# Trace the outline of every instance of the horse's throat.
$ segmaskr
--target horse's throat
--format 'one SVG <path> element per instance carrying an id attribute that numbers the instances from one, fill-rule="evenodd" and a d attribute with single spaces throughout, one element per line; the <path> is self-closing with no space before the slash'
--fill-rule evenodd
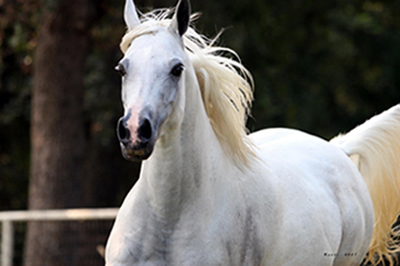
<path id="1" fill-rule="evenodd" d="M 205 147 L 211 147 L 206 141 L 210 141 L 210 132 L 206 132 L 204 125 L 199 131 L 198 128 L 202 125 L 191 125 L 196 132 L 181 130 L 175 135 L 172 134 L 162 139 L 155 145 L 154 154 L 142 165 L 143 177 L 146 179 L 149 201 L 151 207 L 159 218 L 173 222 L 177 221 L 179 217 L 186 207 L 201 197 L 212 170 L 212 157 L 209 152 Z"/>

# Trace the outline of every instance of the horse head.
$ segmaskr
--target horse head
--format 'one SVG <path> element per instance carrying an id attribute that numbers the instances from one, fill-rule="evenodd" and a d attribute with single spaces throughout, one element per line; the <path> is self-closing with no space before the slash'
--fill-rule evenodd
<path id="1" fill-rule="evenodd" d="M 117 127 L 117 134 L 123 155 L 126 159 L 134 161 L 147 159 L 151 155 L 157 140 L 163 135 L 179 126 L 183 119 L 185 70 L 190 61 L 185 51 L 182 37 L 188 27 L 190 16 L 190 5 L 188 0 L 181 0 L 178 4 L 173 18 L 168 21 L 169 25 L 164 26 L 146 21 L 140 21 L 132 0 L 127 0 L 124 12 L 124 19 L 128 29 L 126 36 L 130 37 L 124 56 L 119 62 L 115 69 L 122 75 L 122 99 L 124 111 L 124 116 L 119 119 Z"/>

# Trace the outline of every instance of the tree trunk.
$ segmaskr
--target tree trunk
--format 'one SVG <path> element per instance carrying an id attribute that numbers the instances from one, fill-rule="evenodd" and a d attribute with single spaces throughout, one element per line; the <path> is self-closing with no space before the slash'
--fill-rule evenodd
<path id="1" fill-rule="evenodd" d="M 56 1 L 47 1 L 44 7 L 39 39 L 35 53 L 32 107 L 31 112 L 31 174 L 29 190 L 29 209 L 52 209 L 78 207 L 82 207 L 84 192 L 81 183 L 84 179 L 84 163 L 86 141 L 84 133 L 83 106 L 85 61 L 88 49 L 89 39 L 88 32 L 96 10 L 91 0 L 60 0 Z M 39 266 L 85 265 L 79 257 L 79 247 L 68 241 L 79 238 L 80 232 L 75 228 L 69 228 L 63 223 L 50 223 L 31 222 L 28 226 L 25 248 L 25 266 Z"/>

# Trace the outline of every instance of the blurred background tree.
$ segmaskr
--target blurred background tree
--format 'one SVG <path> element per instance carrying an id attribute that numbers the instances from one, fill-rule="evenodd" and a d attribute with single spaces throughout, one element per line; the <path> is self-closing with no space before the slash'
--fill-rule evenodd
<path id="1" fill-rule="evenodd" d="M 98 1 L 88 0 L 60 0 L 56 1 L 39 1 L 41 13 L 39 25 L 40 32 L 34 54 L 30 128 L 31 153 L 28 204 L 28 209 L 48 209 L 75 208 L 87 205 L 83 197 L 88 193 L 85 185 L 88 180 L 85 170 L 86 152 L 88 141 L 85 137 L 84 122 L 84 84 L 86 59 L 89 51 L 90 31 L 99 14 Z M 26 266 L 45 265 L 84 265 L 80 256 L 82 248 L 77 245 L 67 245 L 63 248 L 59 248 L 72 234 L 78 237 L 84 233 L 79 230 L 69 230 L 63 223 L 41 222 L 28 222 L 24 260 Z"/>
<path id="2" fill-rule="evenodd" d="M 221 28 L 225 29 L 219 43 L 237 51 L 243 63 L 254 75 L 256 88 L 253 118 L 249 122 L 249 128 L 253 131 L 261 128 L 278 126 L 293 127 L 327 138 L 352 128 L 373 115 L 400 102 L 400 1 L 340 0 L 313 1 L 309 0 L 290 0 L 278 2 L 266 0 L 240 1 L 236 0 L 198 1 L 192 0 L 192 10 L 203 14 L 195 24 L 199 31 L 210 37 L 215 36 Z M 83 155 L 79 163 L 82 177 L 75 182 L 76 192 L 81 191 L 73 206 L 90 207 L 103 207 L 118 206 L 137 178 L 139 165 L 123 161 L 115 135 L 116 120 L 122 115 L 119 76 L 112 70 L 122 55 L 117 46 L 125 30 L 122 18 L 123 1 L 100 0 L 91 2 L 90 12 L 96 13 L 83 33 L 87 41 L 86 53 L 81 56 L 77 51 L 70 56 L 84 64 L 78 71 L 82 77 L 82 89 L 73 88 L 69 93 L 82 93 L 80 103 L 68 107 L 78 112 L 82 134 L 81 139 Z M 37 61 L 35 50 L 39 45 L 39 37 L 44 31 L 43 20 L 48 7 L 55 8 L 64 0 L 0 0 L 0 208 L 4 210 L 28 208 L 28 179 L 34 176 L 32 167 L 30 134 L 31 128 L 31 101 L 35 86 L 32 77 L 42 70 L 33 67 Z M 136 2 L 138 9 L 144 12 L 152 8 L 175 6 L 175 0 L 140 0 Z M 73 24 L 74 13 L 64 13 L 61 8 L 60 14 L 64 14 Z M 67 207 L 71 204 L 60 204 L 57 208 Z M 59 117 L 59 124 L 63 123 L 63 117 Z M 61 88 L 55 86 L 55 92 Z M 72 78 L 65 74 L 65 79 Z"/>

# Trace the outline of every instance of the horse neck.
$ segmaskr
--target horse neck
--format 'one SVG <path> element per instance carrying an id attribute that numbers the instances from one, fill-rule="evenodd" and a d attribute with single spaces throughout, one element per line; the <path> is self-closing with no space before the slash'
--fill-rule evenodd
<path id="1" fill-rule="evenodd" d="M 207 193 L 210 180 L 215 176 L 216 167 L 219 163 L 215 160 L 223 160 L 224 155 L 206 114 L 201 97 L 199 87 L 192 75 L 187 75 L 186 82 L 187 85 L 185 99 L 186 102 L 183 121 L 180 128 L 169 133 L 157 141 L 155 148 L 151 157 L 143 163 L 141 177 L 146 186 L 147 195 L 153 212 L 161 219 L 170 220 L 178 219 L 179 216 L 185 205 L 193 202 L 193 200 L 198 200 Z"/>

